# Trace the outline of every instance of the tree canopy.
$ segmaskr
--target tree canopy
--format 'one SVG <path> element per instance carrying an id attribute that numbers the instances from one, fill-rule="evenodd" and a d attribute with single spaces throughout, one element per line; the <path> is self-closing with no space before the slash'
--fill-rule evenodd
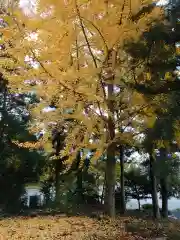
<path id="1" fill-rule="evenodd" d="M 137 201 L 151 193 L 154 207 L 154 216 L 158 217 L 157 191 L 161 193 L 163 204 L 163 216 L 167 218 L 167 200 L 172 195 L 178 195 L 177 184 L 170 175 L 179 171 L 179 157 L 167 157 L 179 151 L 179 88 L 178 63 L 179 59 L 178 30 L 178 7 L 170 10 L 171 15 L 167 16 L 165 7 L 161 6 L 150 0 L 98 1 L 80 0 L 66 1 L 38 0 L 32 14 L 26 14 L 13 0 L 1 7 L 0 29 L 1 33 L 0 52 L 0 96 L 1 102 L 0 137 L 0 158 L 3 165 L 2 169 L 9 176 L 9 162 L 13 177 L 18 178 L 22 186 L 28 181 L 42 181 L 44 185 L 43 190 L 46 194 L 49 203 L 50 189 L 55 188 L 56 196 L 56 204 L 60 204 L 59 198 L 66 199 L 77 196 L 75 203 L 80 204 L 93 200 L 86 195 L 93 195 L 97 202 L 104 203 L 108 215 L 115 217 L 115 188 L 120 186 L 121 204 L 121 214 L 125 213 L 125 206 L 126 196 L 136 197 Z M 142 174 L 140 165 L 128 172 L 127 169 L 132 163 L 126 159 L 136 151 L 149 155 L 144 164 L 146 170 Z M 156 151 L 160 151 L 161 164 L 157 156 Z M 100 195 L 100 187 L 104 188 Z M 67 185 L 72 186 L 72 192 Z"/>

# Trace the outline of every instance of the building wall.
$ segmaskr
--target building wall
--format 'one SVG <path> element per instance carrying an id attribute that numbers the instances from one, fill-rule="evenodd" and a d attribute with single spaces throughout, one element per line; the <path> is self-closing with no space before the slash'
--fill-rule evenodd
<path id="1" fill-rule="evenodd" d="M 29 186 L 27 187 L 26 188 L 26 192 L 27 202 L 27 206 L 29 206 L 30 202 L 30 197 L 33 196 L 38 196 L 39 198 L 39 204 L 42 205 L 44 201 L 44 194 L 42 193 L 41 192 L 39 187 L 33 186 Z"/>

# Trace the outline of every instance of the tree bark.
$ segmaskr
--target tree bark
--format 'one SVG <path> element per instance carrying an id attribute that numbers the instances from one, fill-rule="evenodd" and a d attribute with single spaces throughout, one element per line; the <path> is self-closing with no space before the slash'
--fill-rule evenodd
<path id="1" fill-rule="evenodd" d="M 121 190 L 120 195 L 121 193 L 120 198 L 120 213 L 123 214 L 125 213 L 126 209 L 125 196 L 125 192 L 124 177 L 124 150 L 123 146 L 120 146 L 120 182 Z"/>
<path id="2" fill-rule="evenodd" d="M 100 202 L 102 205 L 104 201 L 105 188 L 106 182 L 106 177 L 105 175 L 104 179 L 102 192 Z"/>
<path id="3" fill-rule="evenodd" d="M 77 203 L 79 204 L 83 204 L 84 200 L 83 202 L 83 194 L 84 196 L 83 191 L 83 182 L 82 169 L 79 169 L 77 173 L 77 186 L 76 190 L 77 194 Z"/>
<path id="4" fill-rule="evenodd" d="M 134 183 L 135 185 L 135 189 L 137 197 L 138 205 L 139 212 L 141 209 L 140 198 L 139 193 L 137 188 L 136 183 Z"/>
<path id="5" fill-rule="evenodd" d="M 62 165 L 62 164 L 61 160 L 56 160 L 55 165 L 55 189 L 56 195 L 55 200 L 56 204 L 59 204 L 60 192 L 60 173 Z"/>
<path id="6" fill-rule="evenodd" d="M 5 82 L 4 81 L 5 80 L 0 80 L 2 81 L 3 81 L 3 82 L 0 87 L 2 88 L 1 91 L 3 91 L 3 99 L 2 108 L 0 112 L 1 114 L 0 129 L 0 140 L 3 140 L 3 136 L 5 131 L 6 126 L 5 125 L 6 118 L 7 112 L 5 111 L 7 111 L 6 107 L 7 99 L 7 87 Z M 1 150 L 2 152 L 2 149 Z"/>
<path id="7" fill-rule="evenodd" d="M 166 177 L 160 180 L 161 189 L 162 205 L 162 217 L 164 218 L 168 218 L 168 196 L 167 183 L 167 179 Z"/>
<path id="8" fill-rule="evenodd" d="M 77 160 L 76 164 L 77 162 L 76 168 L 77 166 L 76 172 L 77 170 L 76 175 L 76 186 L 77 202 L 78 204 L 82 204 L 83 202 L 83 175 L 82 168 L 80 168 L 81 155 L 81 151 L 80 150 L 77 154 L 76 160 Z"/>
<path id="9" fill-rule="evenodd" d="M 114 93 L 114 71 L 116 63 L 117 53 L 117 52 L 113 50 L 109 57 L 109 60 L 111 60 L 111 71 L 112 75 L 110 83 L 107 84 L 108 89 L 107 100 L 107 105 L 109 113 L 107 125 L 107 142 L 109 145 L 107 149 L 107 153 L 106 172 L 106 211 L 109 216 L 113 218 L 115 217 L 115 194 L 116 174 L 116 164 L 115 155 L 116 143 L 112 143 L 115 137 L 115 133 L 114 112 L 114 99 L 113 101 Z"/>
<path id="10" fill-rule="evenodd" d="M 105 200 L 106 214 L 111 217 L 114 218 L 116 214 L 115 213 L 115 186 L 116 180 L 115 173 L 116 165 L 115 156 L 115 152 L 114 147 L 109 147 L 107 150 L 107 154 L 106 171 L 106 193 Z"/>
<path id="11" fill-rule="evenodd" d="M 168 183 L 167 185 L 168 172 L 166 170 L 163 169 L 167 169 L 165 168 L 162 169 L 164 170 L 161 174 L 160 179 L 161 192 L 162 202 L 162 216 L 163 218 L 167 218 L 168 216 Z M 167 156 L 167 152 L 165 148 L 160 148 L 160 158 L 163 164 L 166 164 Z"/>
<path id="12" fill-rule="evenodd" d="M 140 212 L 141 209 L 140 199 L 139 198 L 137 199 L 138 203 L 138 208 Z"/>
<path id="13" fill-rule="evenodd" d="M 153 210 L 153 214 L 154 218 L 158 219 L 160 218 L 160 214 L 158 201 L 157 188 L 157 181 L 154 171 L 154 164 L 155 160 L 152 154 L 152 151 L 150 154 L 149 165 L 150 163 L 150 176 L 151 182 L 152 198 Z"/>

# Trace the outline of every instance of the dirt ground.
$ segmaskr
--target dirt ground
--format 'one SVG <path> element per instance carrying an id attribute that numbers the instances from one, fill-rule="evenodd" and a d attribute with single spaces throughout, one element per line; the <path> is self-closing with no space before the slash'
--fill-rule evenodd
<path id="1" fill-rule="evenodd" d="M 46 239 L 50 240 L 57 239 L 79 240 L 102 239 L 133 239 L 140 239 L 136 237 L 132 237 L 132 235 L 130 232 L 129 234 L 125 232 L 125 227 L 123 222 L 111 221 L 108 220 L 100 221 L 96 219 L 92 219 L 87 217 L 77 217 L 47 216 L 42 217 L 24 217 L 8 218 L 0 220 L 0 240 L 10 240 L 21 239 L 25 240 L 34 239 Z"/>
<path id="2" fill-rule="evenodd" d="M 59 216 L 37 216 L 35 217 L 19 217 L 5 218 L 0 220 L 0 240 L 13 240 L 17 239 L 28 240 L 32 239 L 41 240 L 45 239 L 50 240 L 60 239 L 65 240 L 130 240 L 134 240 L 153 239 L 157 236 L 167 236 L 166 231 L 162 225 L 163 224 L 157 224 L 138 219 L 130 218 L 119 218 L 114 221 L 106 219 L 107 220 L 101 220 L 80 216 L 75 217 Z M 178 226 L 173 223 L 169 224 L 169 222 L 165 229 L 176 229 L 178 232 L 180 229 L 178 224 Z M 166 239 L 180 239 L 180 235 L 176 238 L 172 237 Z"/>

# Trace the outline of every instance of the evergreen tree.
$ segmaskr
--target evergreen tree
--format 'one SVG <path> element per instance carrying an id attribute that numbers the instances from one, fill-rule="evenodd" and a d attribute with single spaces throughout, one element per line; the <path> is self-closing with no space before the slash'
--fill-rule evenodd
<path id="1" fill-rule="evenodd" d="M 5 28 L 9 26 L 6 17 L 8 16 L 7 12 L 8 6 L 4 2 L 0 13 L 2 17 L 0 22 L 1 28 L 1 42 L 0 55 L 1 61 L 0 72 L 0 162 L 1 166 L 0 179 L 0 187 L 3 194 L 1 197 L 1 204 L 9 210 L 18 210 L 22 207 L 20 203 L 22 194 L 24 194 L 24 185 L 30 182 L 38 182 L 42 171 L 42 167 L 44 163 L 44 157 L 37 151 L 38 149 L 36 137 L 30 133 L 28 128 L 30 121 L 30 114 L 28 110 L 31 104 L 39 102 L 36 96 L 31 93 L 26 93 L 17 88 L 13 91 L 9 84 L 10 78 L 17 75 L 19 71 L 17 58 L 12 55 L 7 49 L 12 48 L 11 42 L 5 41 Z"/>
<path id="2" fill-rule="evenodd" d="M 149 194 L 151 193 L 150 181 L 149 181 L 147 176 L 142 170 L 139 166 L 139 168 L 132 167 L 129 171 L 125 173 L 126 181 L 125 180 L 126 190 L 126 194 L 128 198 L 133 199 L 137 199 L 138 203 L 138 207 L 140 211 L 141 209 L 141 207 L 140 200 L 143 199 L 149 198 Z"/>
<path id="3" fill-rule="evenodd" d="M 25 192 L 24 186 L 30 182 L 38 182 L 42 173 L 42 168 L 44 164 L 44 159 L 42 155 L 37 152 L 36 145 L 36 137 L 29 133 L 27 126 L 30 117 L 28 112 L 26 108 L 27 106 L 25 100 L 25 98 L 27 102 L 28 96 L 30 101 L 32 97 L 25 94 L 10 94 L 7 89 L 6 81 L 4 81 L 4 90 L 1 85 L 0 99 L 1 99 L 1 111 L 0 129 L 1 133 L 0 146 L 0 163 L 1 167 L 0 176 L 0 188 L 2 193 L 1 199 L 1 203 L 6 209 L 15 211 L 22 207 L 21 202 L 21 197 Z"/>

